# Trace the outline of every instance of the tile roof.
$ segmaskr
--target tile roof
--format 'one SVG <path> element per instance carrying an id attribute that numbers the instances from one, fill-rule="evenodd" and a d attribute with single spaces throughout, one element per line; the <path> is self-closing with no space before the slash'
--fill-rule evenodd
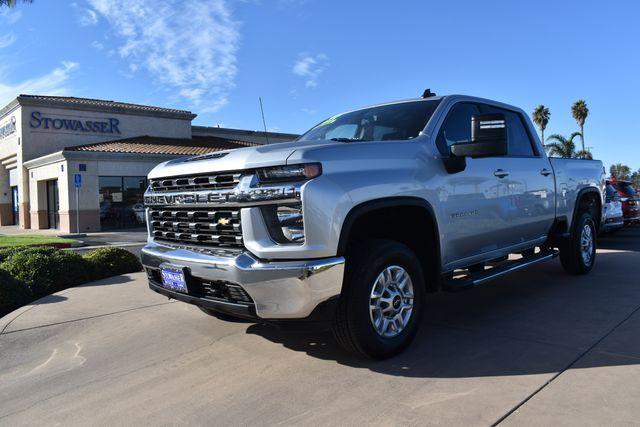
<path id="1" fill-rule="evenodd" d="M 18 101 L 33 101 L 38 102 L 59 104 L 64 105 L 90 107 L 98 107 L 136 111 L 151 113 L 164 113 L 194 116 L 190 111 L 137 104 L 106 100 L 61 96 L 35 95 L 22 94 L 17 97 Z"/>
<path id="2" fill-rule="evenodd" d="M 161 154 L 183 156 L 187 156 L 200 155 L 218 151 L 259 145 L 259 144 L 216 137 L 203 137 L 195 136 L 191 139 L 166 138 L 145 136 L 131 138 L 83 145 L 78 146 L 66 147 L 64 151 L 102 152 L 113 153 L 150 154 Z"/>

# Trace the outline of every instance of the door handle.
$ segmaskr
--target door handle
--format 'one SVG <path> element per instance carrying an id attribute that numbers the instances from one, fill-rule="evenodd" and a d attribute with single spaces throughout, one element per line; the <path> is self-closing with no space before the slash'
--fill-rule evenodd
<path id="1" fill-rule="evenodd" d="M 505 171 L 501 169 L 496 169 L 498 170 L 494 171 L 494 175 L 499 178 L 503 178 L 509 175 L 509 172 Z"/>
<path id="2" fill-rule="evenodd" d="M 545 168 L 540 171 L 540 174 L 544 176 L 548 176 L 552 174 L 552 171 L 549 170 Z"/>

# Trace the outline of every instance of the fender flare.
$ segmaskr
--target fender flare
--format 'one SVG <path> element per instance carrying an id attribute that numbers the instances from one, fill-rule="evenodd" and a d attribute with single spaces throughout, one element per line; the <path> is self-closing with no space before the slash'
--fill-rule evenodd
<path id="1" fill-rule="evenodd" d="M 366 201 L 355 206 L 349 211 L 342 225 L 337 250 L 337 255 L 344 256 L 353 226 L 359 218 L 370 212 L 381 209 L 395 207 L 418 207 L 426 209 L 432 220 L 434 228 L 436 264 L 438 278 L 442 270 L 442 265 L 439 227 L 435 211 L 430 203 L 422 198 L 406 196 L 398 196 L 396 197 L 388 197 Z"/>
<path id="2" fill-rule="evenodd" d="M 571 227 L 573 228 L 578 214 L 580 201 L 583 196 L 590 193 L 595 193 L 600 204 L 600 212 L 598 212 L 598 229 L 602 223 L 602 195 L 600 191 L 599 191 L 597 187 L 590 186 L 582 189 L 579 191 L 576 197 L 575 204 L 573 212 L 572 217 Z"/>

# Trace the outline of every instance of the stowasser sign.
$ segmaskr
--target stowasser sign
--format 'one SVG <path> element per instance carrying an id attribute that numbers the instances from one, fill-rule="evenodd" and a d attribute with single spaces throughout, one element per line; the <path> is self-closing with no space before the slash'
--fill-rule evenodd
<path id="1" fill-rule="evenodd" d="M 107 118 L 103 120 L 83 120 L 44 116 L 40 111 L 33 111 L 30 118 L 29 125 L 31 129 L 43 129 L 62 130 L 74 132 L 100 133 L 103 134 L 120 134 L 119 126 L 120 124 L 119 120 L 115 118 Z"/>
<path id="2" fill-rule="evenodd" d="M 11 117 L 9 121 L 5 124 L 1 126 L 0 127 L 0 139 L 4 138 L 16 132 L 16 119 L 15 117 Z"/>

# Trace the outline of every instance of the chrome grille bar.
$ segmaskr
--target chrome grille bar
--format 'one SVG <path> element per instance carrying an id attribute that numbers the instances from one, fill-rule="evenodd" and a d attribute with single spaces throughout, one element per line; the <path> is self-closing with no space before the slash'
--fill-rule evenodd
<path id="1" fill-rule="evenodd" d="M 155 192 L 167 192 L 191 190 L 204 190 L 211 189 L 213 190 L 234 188 L 239 182 L 241 177 L 241 173 L 222 173 L 213 175 L 209 174 L 186 177 L 159 178 L 150 180 L 150 187 Z"/>
<path id="2" fill-rule="evenodd" d="M 173 208 L 169 209 L 161 208 L 149 210 L 149 222 L 151 233 L 155 240 L 159 240 L 182 243 L 196 243 L 204 245 L 231 247 L 242 247 L 243 243 L 239 209 L 209 210 L 179 209 Z"/>

